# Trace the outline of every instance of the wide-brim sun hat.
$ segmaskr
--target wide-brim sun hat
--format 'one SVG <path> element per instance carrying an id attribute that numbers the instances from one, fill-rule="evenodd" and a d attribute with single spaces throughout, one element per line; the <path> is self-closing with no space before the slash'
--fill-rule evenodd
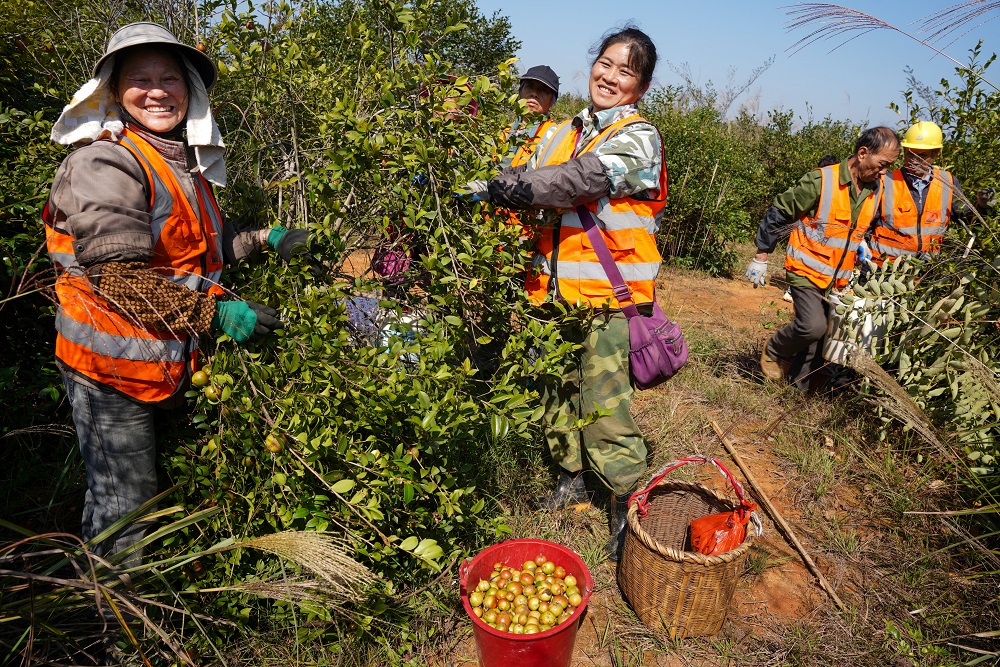
<path id="1" fill-rule="evenodd" d="M 119 52 L 130 47 L 164 45 L 172 48 L 184 55 L 199 74 L 206 90 L 210 90 L 215 84 L 217 77 L 217 69 L 213 60 L 197 49 L 182 43 L 167 29 L 155 23 L 147 22 L 138 22 L 124 26 L 114 33 L 110 39 L 104 54 L 94 67 L 93 74 L 95 78 L 105 63 Z"/>

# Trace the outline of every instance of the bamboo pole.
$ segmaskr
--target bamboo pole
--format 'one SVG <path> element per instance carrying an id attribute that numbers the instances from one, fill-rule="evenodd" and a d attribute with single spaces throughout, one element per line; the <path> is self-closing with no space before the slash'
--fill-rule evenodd
<path id="1" fill-rule="evenodd" d="M 846 606 L 826 579 L 805 549 L 789 525 L 761 489 L 754 476 L 737 451 L 716 422 L 712 420 L 710 424 L 725 448 L 743 474 L 748 484 L 764 510 L 772 519 L 786 538 L 798 552 L 805 564 L 817 579 L 820 585 L 829 596 L 840 611 L 846 611 Z"/>

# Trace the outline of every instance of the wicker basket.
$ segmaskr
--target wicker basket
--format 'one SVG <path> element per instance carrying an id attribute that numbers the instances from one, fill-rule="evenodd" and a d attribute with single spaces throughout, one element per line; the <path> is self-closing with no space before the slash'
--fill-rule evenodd
<path id="1" fill-rule="evenodd" d="M 664 473 L 652 482 L 645 499 L 648 504 L 646 517 L 640 518 L 639 505 L 633 496 L 627 517 L 628 523 L 623 550 L 617 569 L 617 578 L 622 594 L 643 623 L 654 632 L 665 633 L 672 639 L 714 635 L 721 629 L 754 539 L 754 530 L 750 529 L 744 542 L 734 550 L 715 556 L 706 556 L 689 550 L 689 525 L 692 519 L 734 509 L 737 505 L 700 484 L 680 481 L 661 481 Z M 704 459 L 717 465 L 731 478 L 715 459 Z M 737 481 L 735 488 L 741 497 L 743 493 Z"/>

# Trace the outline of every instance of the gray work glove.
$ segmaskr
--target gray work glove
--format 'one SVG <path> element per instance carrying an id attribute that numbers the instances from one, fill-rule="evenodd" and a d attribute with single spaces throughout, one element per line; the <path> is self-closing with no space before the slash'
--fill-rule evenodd
<path id="1" fill-rule="evenodd" d="M 756 260 L 752 260 L 745 272 L 745 275 L 756 288 L 759 286 L 764 286 L 766 283 L 767 270 L 768 266 L 766 261 L 761 261 L 754 259 Z"/>

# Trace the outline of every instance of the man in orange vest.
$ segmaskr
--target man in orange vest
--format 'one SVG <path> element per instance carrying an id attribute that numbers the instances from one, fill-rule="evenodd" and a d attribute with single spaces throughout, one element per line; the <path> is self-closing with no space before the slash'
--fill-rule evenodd
<path id="1" fill-rule="evenodd" d="M 795 308 L 795 319 L 770 337 L 764 346 L 760 363 L 765 376 L 774 380 L 788 379 L 804 390 L 821 384 L 820 370 L 824 364 L 820 350 L 826 332 L 830 303 L 826 298 L 831 290 L 845 287 L 852 275 L 858 247 L 877 214 L 881 178 L 899 156 L 899 140 L 889 127 L 874 127 L 864 131 L 855 143 L 855 153 L 841 164 L 812 170 L 801 178 L 798 184 L 778 196 L 760 224 L 756 239 L 758 251 L 745 274 L 755 286 L 765 284 L 768 257 L 782 237 L 790 232 L 784 265 Z"/>
<path id="2" fill-rule="evenodd" d="M 876 263 L 880 266 L 887 260 L 900 256 L 928 256 L 939 251 L 951 218 L 963 219 L 971 212 L 964 200 L 958 180 L 948 172 L 933 166 L 943 147 L 943 135 L 939 126 L 929 120 L 916 123 L 907 130 L 901 142 L 904 155 L 903 167 L 885 175 L 883 182 L 884 192 L 880 214 L 869 243 Z"/>
<path id="3" fill-rule="evenodd" d="M 56 360 L 66 386 L 88 482 L 82 521 L 82 537 L 89 541 L 156 495 L 154 409 L 180 404 L 197 366 L 198 337 L 219 330 L 241 343 L 282 328 L 274 308 L 229 297 L 219 284 L 223 265 L 270 245 L 286 260 L 306 243 L 306 230 L 269 229 L 239 232 L 222 218 L 211 186 L 226 184 L 221 137 L 211 115 L 208 94 L 218 75 L 212 60 L 155 23 L 134 23 L 119 29 L 111 38 L 89 81 L 77 94 L 54 125 L 51 138 L 65 145 L 84 144 L 66 157 L 57 171 L 43 217 L 49 254 L 57 273 Z M 144 524 L 134 523 L 92 548 L 100 555 L 118 554 L 127 564 L 139 561 Z"/>

